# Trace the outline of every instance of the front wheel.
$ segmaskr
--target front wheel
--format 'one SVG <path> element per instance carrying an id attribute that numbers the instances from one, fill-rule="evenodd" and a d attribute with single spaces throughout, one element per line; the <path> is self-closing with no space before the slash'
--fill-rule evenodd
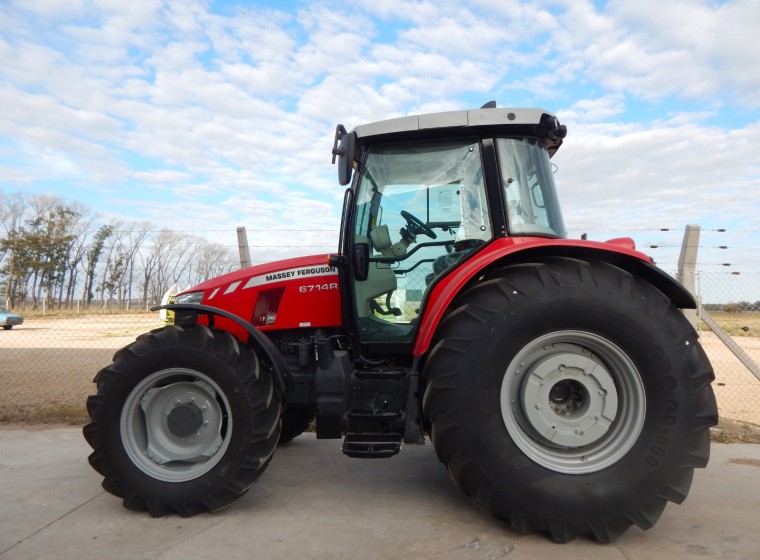
<path id="1" fill-rule="evenodd" d="M 103 488 L 122 499 L 127 509 L 148 510 L 154 517 L 174 512 L 185 517 L 222 508 L 243 494 L 260 476 L 270 461 L 279 437 L 280 400 L 270 374 L 259 362 L 254 352 L 227 332 L 195 326 L 169 326 L 142 336 L 134 343 L 118 352 L 112 365 L 101 370 L 96 377 L 98 393 L 88 398 L 87 403 L 91 421 L 84 429 L 84 435 L 94 450 L 89 459 L 92 466 L 104 476 Z"/>
<path id="2" fill-rule="evenodd" d="M 694 468 L 706 466 L 709 455 L 709 429 L 718 419 L 712 387 L 713 371 L 690 325 L 676 308 L 650 285 L 607 263 L 553 259 L 540 263 L 513 266 L 466 292 L 442 323 L 425 369 L 427 385 L 424 400 L 425 419 L 439 457 L 447 466 L 455 483 L 488 511 L 509 521 L 518 532 L 536 530 L 549 533 L 554 540 L 563 543 L 582 533 L 603 542 L 612 541 L 634 523 L 645 530 L 655 523 L 668 501 L 680 503 L 688 493 Z"/>

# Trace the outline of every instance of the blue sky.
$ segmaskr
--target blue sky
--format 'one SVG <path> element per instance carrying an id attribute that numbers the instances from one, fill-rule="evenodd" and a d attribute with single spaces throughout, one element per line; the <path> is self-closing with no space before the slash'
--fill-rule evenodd
<path id="1" fill-rule="evenodd" d="M 335 250 L 342 195 L 329 155 L 335 124 L 353 125 L 408 114 L 478 107 L 492 98 L 501 106 L 538 106 L 555 112 L 570 131 L 555 160 L 560 195 L 570 236 L 600 239 L 630 235 L 668 271 L 674 271 L 685 224 L 702 225 L 699 269 L 709 271 L 731 270 L 760 274 L 760 75 L 755 58 L 760 5 L 756 0 L 701 1 L 697 0 L 541 1 L 494 0 L 404 2 L 396 0 L 341 2 L 224 2 L 140 0 L 19 0 L 0 4 L 0 193 L 52 194 L 88 205 L 103 222 L 148 220 L 160 227 L 189 231 L 235 248 L 235 226 L 247 226 L 254 261 Z"/>

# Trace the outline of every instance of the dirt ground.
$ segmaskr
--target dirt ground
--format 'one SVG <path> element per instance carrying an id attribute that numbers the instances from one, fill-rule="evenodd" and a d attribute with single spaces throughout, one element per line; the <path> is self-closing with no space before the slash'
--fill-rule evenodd
<path id="1" fill-rule="evenodd" d="M 97 371 L 111 362 L 115 351 L 132 342 L 140 334 L 163 325 L 156 313 L 144 314 L 102 315 L 67 318 L 31 319 L 9 331 L 0 331 L 0 422 L 68 422 L 79 423 L 85 421 L 85 403 L 87 396 L 96 390 L 92 380 Z"/>
<path id="2" fill-rule="evenodd" d="M 31 319 L 9 331 L 0 330 L 0 422 L 56 422 L 81 423 L 86 420 L 85 403 L 87 396 L 95 390 L 92 380 L 97 371 L 111 362 L 115 351 L 131 342 L 140 334 L 163 325 L 156 313 L 142 314 L 105 315 L 65 318 Z M 740 363 L 712 332 L 701 332 L 701 341 L 717 373 L 714 387 L 722 420 L 721 425 L 713 431 L 713 438 L 723 441 L 760 440 L 760 381 Z M 760 337 L 735 337 L 736 341 L 756 363 L 760 363 Z"/>

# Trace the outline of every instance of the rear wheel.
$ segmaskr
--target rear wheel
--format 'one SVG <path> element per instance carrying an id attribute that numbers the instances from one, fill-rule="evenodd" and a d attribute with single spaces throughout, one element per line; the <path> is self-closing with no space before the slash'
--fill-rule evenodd
<path id="1" fill-rule="evenodd" d="M 710 384 L 714 374 L 691 326 L 676 308 L 650 285 L 607 263 L 554 259 L 542 263 L 513 266 L 462 295 L 459 306 L 444 319 L 426 367 L 425 416 L 438 456 L 447 466 L 455 483 L 488 511 L 509 521 L 518 532 L 536 530 L 549 533 L 553 539 L 563 543 L 582 533 L 603 542 L 615 539 L 633 523 L 646 530 L 657 521 L 667 501 L 681 502 L 688 493 L 694 468 L 706 466 L 709 455 L 709 427 L 717 422 L 717 409 Z"/>
<path id="2" fill-rule="evenodd" d="M 260 476 L 270 461 L 279 436 L 280 400 L 268 371 L 260 365 L 254 352 L 228 333 L 195 325 L 186 327 L 172 326 L 144 335 L 116 354 L 114 363 L 96 374 L 98 393 L 88 398 L 88 410 L 92 421 L 84 429 L 84 435 L 94 450 L 89 459 L 92 466 L 104 476 L 103 488 L 123 499 L 126 508 L 147 511 L 156 516 L 174 512 L 186 516 L 222 508 L 244 493 Z"/>

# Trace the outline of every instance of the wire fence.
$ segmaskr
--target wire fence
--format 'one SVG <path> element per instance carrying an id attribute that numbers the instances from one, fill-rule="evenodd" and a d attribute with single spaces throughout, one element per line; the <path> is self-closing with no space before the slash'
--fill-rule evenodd
<path id="1" fill-rule="evenodd" d="M 164 325 L 157 312 L 111 312 L 25 315 L 23 324 L 0 330 L 0 422 L 34 421 L 39 422 L 82 422 L 86 419 L 85 398 L 95 390 L 92 380 L 97 371 L 111 362 L 114 352 L 131 342 L 140 334 Z M 698 294 L 704 309 L 750 360 L 760 365 L 760 275 L 760 274 L 698 273 Z M 721 417 L 760 425 L 760 380 L 752 372 L 703 320 L 698 325 L 702 343 L 715 369 L 716 377 L 714 387 Z M 421 293 L 410 273 L 407 286 L 399 283 L 405 295 L 403 302 L 395 298 L 392 303 L 401 307 L 406 315 L 417 312 Z M 421 269 L 413 272 L 423 275 Z"/>
<path id="2" fill-rule="evenodd" d="M 760 273 L 742 274 L 719 272 L 697 272 L 697 290 L 702 309 L 698 323 L 701 342 L 711 360 L 717 378 L 713 384 L 721 416 L 728 418 L 760 424 L 760 379 L 756 376 L 760 362 Z M 730 338 L 728 344 L 720 339 L 721 331 Z M 714 332 L 708 323 L 717 323 L 720 332 Z"/>

